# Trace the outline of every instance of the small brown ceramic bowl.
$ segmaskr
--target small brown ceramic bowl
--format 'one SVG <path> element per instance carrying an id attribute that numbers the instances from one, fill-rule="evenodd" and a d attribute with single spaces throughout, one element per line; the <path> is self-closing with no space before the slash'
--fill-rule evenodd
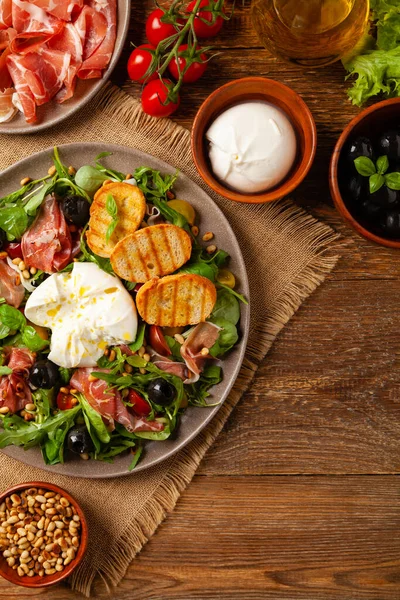
<path id="1" fill-rule="evenodd" d="M 233 81 L 219 88 L 211 94 L 201 106 L 196 116 L 192 131 L 192 151 L 195 164 L 199 173 L 205 182 L 215 191 L 225 197 L 234 201 L 248 203 L 264 203 L 280 199 L 294 191 L 304 179 L 308 173 L 314 160 L 317 143 L 317 134 L 314 119 L 308 107 L 298 94 L 285 85 L 276 81 L 261 77 L 250 77 Z M 249 195 L 234 190 L 224 185 L 213 173 L 208 156 L 208 143 L 206 139 L 206 132 L 217 116 L 232 106 L 236 104 L 254 100 L 265 101 L 278 107 L 288 116 L 295 130 L 298 144 L 297 158 L 288 176 L 276 187 L 267 191 Z"/>
<path id="2" fill-rule="evenodd" d="M 339 212 L 351 225 L 358 233 L 369 240 L 388 247 L 400 248 L 400 240 L 384 238 L 366 229 L 359 221 L 356 214 L 351 209 L 351 205 L 345 196 L 344 185 L 346 172 L 345 152 L 350 141 L 360 136 L 367 136 L 373 143 L 385 130 L 398 127 L 400 120 L 400 98 L 395 98 L 375 104 L 363 111 L 349 123 L 341 135 L 335 147 L 330 164 L 330 191 L 336 207 Z"/>
<path id="3" fill-rule="evenodd" d="M 86 551 L 88 538 L 88 528 L 84 513 L 74 498 L 67 492 L 63 489 L 55 485 L 44 482 L 29 482 L 16 485 L 2 493 L 0 496 L 0 505 L 12 494 L 18 494 L 24 490 L 31 488 L 40 488 L 44 490 L 61 494 L 75 509 L 80 518 L 81 525 L 80 534 L 80 544 L 76 556 L 69 565 L 66 566 L 63 571 L 55 573 L 51 575 L 45 575 L 41 577 L 37 575 L 30 577 L 26 576 L 22 577 L 18 575 L 17 570 L 12 569 L 8 564 L 0 550 L 0 575 L 12 583 L 29 588 L 37 588 L 48 587 L 59 583 L 71 575 L 71 574 L 81 562 Z"/>

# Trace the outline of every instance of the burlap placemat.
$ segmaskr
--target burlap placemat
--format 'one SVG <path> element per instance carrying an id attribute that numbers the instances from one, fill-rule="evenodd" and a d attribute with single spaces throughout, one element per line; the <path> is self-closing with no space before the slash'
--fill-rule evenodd
<path id="1" fill-rule="evenodd" d="M 88 517 L 90 536 L 88 551 L 83 563 L 70 579 L 71 587 L 89 596 L 95 577 L 100 577 L 108 585 L 116 585 L 124 575 L 129 564 L 168 513 L 173 509 L 181 493 L 191 480 L 203 456 L 222 428 L 232 410 L 250 384 L 259 363 L 265 356 L 276 336 L 309 294 L 313 292 L 335 265 L 337 257 L 326 251 L 337 238 L 333 231 L 288 201 L 258 206 L 232 203 L 210 192 L 199 177 L 192 162 L 189 131 L 168 120 L 155 120 L 143 114 L 139 102 L 116 87 L 108 85 L 98 97 L 78 114 L 56 128 L 31 136 L 0 136 L 0 170 L 33 153 L 57 144 L 96 141 L 121 144 L 133 147 L 158 157 L 179 168 L 208 192 L 228 217 L 240 244 L 248 270 L 252 295 L 250 336 L 245 360 L 234 389 L 216 417 L 194 441 L 176 456 L 148 471 L 113 480 L 85 480 L 51 474 L 29 467 L 0 453 L 1 489 L 19 482 L 33 480 L 48 480 L 68 489 L 80 502 Z"/>

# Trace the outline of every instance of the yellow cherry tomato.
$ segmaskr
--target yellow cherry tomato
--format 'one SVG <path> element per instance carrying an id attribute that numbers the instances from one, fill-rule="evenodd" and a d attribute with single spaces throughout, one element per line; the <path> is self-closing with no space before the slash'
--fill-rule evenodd
<path id="1" fill-rule="evenodd" d="M 184 200 L 175 199 L 167 202 L 167 204 L 177 212 L 185 217 L 189 224 L 193 226 L 195 222 L 196 216 L 195 210 L 191 204 Z"/>
<path id="2" fill-rule="evenodd" d="M 222 284 L 234 290 L 236 283 L 235 277 L 232 272 L 227 269 L 223 268 L 219 270 L 217 277 L 217 281 Z"/>

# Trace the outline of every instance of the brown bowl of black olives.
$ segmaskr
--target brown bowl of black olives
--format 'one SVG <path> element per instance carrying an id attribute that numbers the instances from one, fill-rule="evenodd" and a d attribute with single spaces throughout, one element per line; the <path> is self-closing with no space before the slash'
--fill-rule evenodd
<path id="1" fill-rule="evenodd" d="M 362 112 L 344 130 L 335 147 L 330 166 L 330 188 L 333 199 L 338 210 L 350 223 L 358 233 L 370 240 L 389 247 L 400 248 L 400 97 L 375 104 Z"/>

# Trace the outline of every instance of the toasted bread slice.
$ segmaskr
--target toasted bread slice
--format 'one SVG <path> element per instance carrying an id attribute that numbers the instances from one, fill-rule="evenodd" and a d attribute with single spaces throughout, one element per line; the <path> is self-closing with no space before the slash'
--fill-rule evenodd
<path id="1" fill-rule="evenodd" d="M 176 225 L 168 224 L 160 224 L 141 229 L 126 237 L 117 244 L 111 256 L 111 262 L 114 272 L 123 279 L 133 282 L 144 283 L 155 277 L 160 277 L 174 272 L 189 260 L 191 254 L 192 244 L 191 238 L 186 231 Z"/>
<path id="2" fill-rule="evenodd" d="M 197 324 L 206 320 L 210 315 L 216 302 L 217 295 L 215 286 L 210 280 L 199 275 L 182 273 L 165 277 L 158 279 L 154 279 L 144 284 L 137 293 L 136 302 L 138 311 L 144 321 L 148 323 L 165 327 L 178 327 Z"/>
<path id="3" fill-rule="evenodd" d="M 117 243 L 128 235 L 133 233 L 138 229 L 144 218 L 146 207 L 146 201 L 143 193 L 138 187 L 125 183 L 116 182 L 104 186 L 96 192 L 90 211 L 90 215 L 89 228 L 86 235 L 88 245 L 94 253 L 102 257 L 109 257 Z M 108 212 L 106 207 L 107 197 L 110 193 L 115 200 L 118 210 L 117 215 L 118 221 L 117 225 L 107 243 L 106 236 L 108 228 L 112 222 L 112 217 Z"/>

